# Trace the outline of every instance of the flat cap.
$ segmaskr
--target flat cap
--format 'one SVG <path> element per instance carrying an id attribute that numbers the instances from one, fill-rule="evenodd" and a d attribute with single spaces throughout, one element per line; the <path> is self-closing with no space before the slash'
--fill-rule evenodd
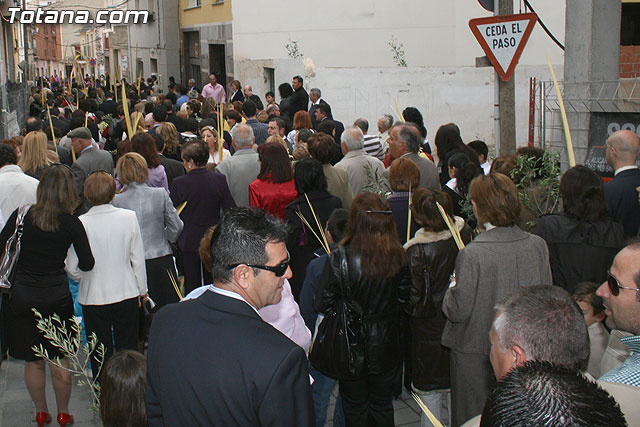
<path id="1" fill-rule="evenodd" d="M 92 139 L 92 135 L 90 131 L 87 127 L 78 127 L 68 132 L 67 137 L 72 138 L 78 138 L 90 140 Z"/>

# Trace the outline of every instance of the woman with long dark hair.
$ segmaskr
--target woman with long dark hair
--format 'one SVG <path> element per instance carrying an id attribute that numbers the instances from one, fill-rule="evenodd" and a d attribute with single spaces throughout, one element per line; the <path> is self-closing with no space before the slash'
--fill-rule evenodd
<path id="1" fill-rule="evenodd" d="M 448 159 L 448 173 L 451 178 L 442 189 L 451 197 L 453 204 L 453 209 L 454 215 L 460 216 L 473 228 L 477 226 L 477 221 L 462 212 L 463 205 L 468 195 L 470 185 L 473 179 L 482 173 L 481 168 L 477 166 L 465 153 L 457 152 Z"/>
<path id="2" fill-rule="evenodd" d="M 249 188 L 249 202 L 251 207 L 261 208 L 284 221 L 285 217 L 286 206 L 297 198 L 298 194 L 293 177 L 292 166 L 287 150 L 282 143 L 274 142 L 269 142 L 263 144 L 258 147 L 258 151 L 260 164 L 260 170 L 256 180 L 250 183 Z"/>
<path id="3" fill-rule="evenodd" d="M 541 216 L 534 232 L 545 240 L 548 246 L 554 285 L 561 287 L 571 293 L 577 284 L 586 281 L 600 283 L 606 280 L 607 272 L 616 254 L 624 245 L 624 231 L 622 225 L 609 217 L 608 206 L 605 198 L 603 182 L 597 174 L 584 166 L 578 165 L 566 171 L 560 182 L 560 191 L 563 203 L 563 212 Z"/>
<path id="4" fill-rule="evenodd" d="M 146 183 L 149 187 L 162 187 L 169 193 L 167 176 L 160 156 L 157 150 L 153 137 L 147 133 L 137 132 L 131 140 L 131 150 L 141 155 L 147 163 L 149 175 L 149 177 Z"/>
<path id="5" fill-rule="evenodd" d="M 294 92 L 293 88 L 292 88 L 291 84 L 287 83 L 281 83 L 278 87 L 280 98 L 280 102 L 279 106 L 282 118 L 283 116 L 290 120 L 291 118 L 290 110 L 291 106 L 290 104 L 291 98 Z"/>
<path id="6" fill-rule="evenodd" d="M 65 271 L 65 259 L 69 248 L 72 244 L 78 256 L 78 269 L 88 271 L 94 267 L 94 260 L 85 230 L 80 220 L 72 215 L 80 201 L 74 175 L 67 166 L 56 164 L 48 167 L 42 174 L 37 192 L 37 203 L 31 207 L 24 219 L 20 254 L 15 268 L 16 272 L 9 305 L 9 354 L 14 358 L 26 361 L 24 370 L 25 382 L 36 409 L 36 421 L 40 427 L 51 422 L 45 394 L 46 372 L 44 361 L 33 353 L 32 346 L 42 345 L 51 357 L 63 356 L 59 349 L 51 345 L 38 329 L 32 308 L 37 309 L 45 319 L 57 314 L 64 321 L 74 316 L 73 304 Z M 62 426 L 73 423 L 73 417 L 68 413 L 71 390 L 71 373 L 49 363 L 58 412 L 58 421 Z M 18 210 L 9 217 L 0 237 L 0 247 L 3 248 L 15 229 Z M 67 366 L 67 359 L 61 359 L 62 366 Z"/>
<path id="7" fill-rule="evenodd" d="M 130 350 L 124 350 L 114 354 L 106 364 L 103 373 L 103 377 L 100 392 L 100 417 L 104 427 L 147 427 L 148 423 L 146 414 L 145 399 L 146 375 L 146 358 L 143 354 Z"/>
<path id="8" fill-rule="evenodd" d="M 315 236 L 321 236 L 321 231 L 316 223 L 315 216 L 319 222 L 323 231 L 333 210 L 342 207 L 340 199 L 330 194 L 327 190 L 327 183 L 323 171 L 322 165 L 317 159 L 305 158 L 296 163 L 294 174 L 295 185 L 299 196 L 286 207 L 286 222 L 289 227 L 289 235 L 286 243 L 290 254 L 290 266 L 294 275 L 290 281 L 294 297 L 298 300 L 308 263 L 315 258 L 314 252 L 322 248 L 322 243 Z M 311 228 L 304 224 L 298 214 L 303 215 Z M 313 214 L 310 208 L 313 207 Z"/>
<path id="9" fill-rule="evenodd" d="M 362 338 L 361 349 L 364 355 L 363 365 L 353 378 L 339 380 L 340 389 L 347 426 L 394 426 L 393 397 L 393 382 L 401 366 L 402 354 L 400 312 L 407 295 L 410 280 L 407 265 L 407 257 L 398 238 L 394 221 L 386 201 L 374 193 L 364 193 L 354 198 L 344 239 L 340 243 L 340 247 L 331 253 L 321 277 L 314 304 L 317 313 L 329 314 L 344 297 L 361 309 L 360 323 L 361 327 L 356 333 Z M 335 359 L 334 364 L 349 363 Z M 343 272 L 345 265 L 348 272 Z"/>
<path id="10" fill-rule="evenodd" d="M 441 126 L 436 133 L 434 142 L 436 147 L 436 151 L 438 158 L 438 167 L 440 175 L 440 183 L 443 188 L 452 177 L 449 175 L 448 164 L 449 158 L 456 153 L 465 153 L 470 160 L 480 168 L 480 164 L 476 154 L 473 150 L 465 145 L 460 135 L 460 131 L 457 125 L 453 123 L 449 123 Z"/>

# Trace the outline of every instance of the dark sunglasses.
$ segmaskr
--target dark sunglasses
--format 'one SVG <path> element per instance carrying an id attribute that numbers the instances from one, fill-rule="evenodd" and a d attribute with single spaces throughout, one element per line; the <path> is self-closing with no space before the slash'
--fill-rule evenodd
<path id="1" fill-rule="evenodd" d="M 618 296 L 620 292 L 620 289 L 624 289 L 636 291 L 637 293 L 640 292 L 640 289 L 624 286 L 620 285 L 620 284 L 617 279 L 608 272 L 607 282 L 610 290 L 611 294 L 615 296 Z"/>
<path id="2" fill-rule="evenodd" d="M 243 264 L 253 268 L 255 268 L 263 270 L 270 271 L 274 273 L 276 277 L 282 277 L 286 272 L 289 266 L 290 258 L 289 252 L 287 259 L 282 263 L 276 266 L 257 265 L 245 263 L 238 263 L 230 265 L 225 268 L 229 269 L 233 269 Z"/>

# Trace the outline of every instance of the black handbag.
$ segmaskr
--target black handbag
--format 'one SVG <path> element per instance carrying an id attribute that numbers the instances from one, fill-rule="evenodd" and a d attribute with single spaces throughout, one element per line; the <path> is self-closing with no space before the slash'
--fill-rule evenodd
<path id="1" fill-rule="evenodd" d="M 0 261 L 0 289 L 10 289 L 15 275 L 15 266 L 19 257 L 24 218 L 32 205 L 26 205 L 19 207 L 16 220 L 16 226 L 13 235 L 7 240 L 2 258 Z"/>
<path id="2" fill-rule="evenodd" d="M 362 326 L 362 310 L 358 303 L 350 298 L 348 283 L 348 264 L 345 248 L 340 246 L 337 250 L 339 257 L 339 265 L 332 264 L 333 272 L 339 279 L 341 293 L 336 300 L 334 306 L 325 316 L 319 325 L 314 341 L 309 354 L 309 359 L 313 367 L 325 375 L 337 379 L 347 380 L 361 377 L 364 365 L 364 340 Z"/>

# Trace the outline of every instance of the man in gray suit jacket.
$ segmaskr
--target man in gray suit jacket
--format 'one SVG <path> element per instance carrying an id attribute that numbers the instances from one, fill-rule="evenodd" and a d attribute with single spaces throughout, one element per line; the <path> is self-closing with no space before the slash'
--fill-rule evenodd
<path id="1" fill-rule="evenodd" d="M 259 156 L 252 148 L 255 139 L 252 127 L 245 124 L 237 124 L 232 131 L 232 141 L 235 151 L 232 157 L 222 162 L 217 166 L 216 171 L 224 175 L 227 179 L 230 191 L 237 206 L 249 206 L 249 184 L 257 178 L 260 168 Z"/>
<path id="2" fill-rule="evenodd" d="M 71 145 L 73 150 L 79 157 L 73 164 L 71 168 L 76 178 L 78 188 L 78 192 L 82 200 L 82 203 L 75 213 L 81 214 L 85 213 L 90 207 L 84 196 L 84 183 L 87 177 L 93 172 L 100 170 L 105 171 L 113 175 L 114 168 L 113 159 L 110 153 L 100 150 L 91 144 L 92 138 L 90 130 L 84 126 L 71 130 L 67 135 L 71 140 Z"/>
<path id="3" fill-rule="evenodd" d="M 389 152 L 392 158 L 396 159 L 405 157 L 413 161 L 418 167 L 420 174 L 419 186 L 440 189 L 440 183 L 437 168 L 432 161 L 418 154 L 421 143 L 419 130 L 414 125 L 407 123 L 398 123 L 394 125 L 389 133 Z M 389 177 L 389 168 L 385 172 L 385 176 Z"/>

